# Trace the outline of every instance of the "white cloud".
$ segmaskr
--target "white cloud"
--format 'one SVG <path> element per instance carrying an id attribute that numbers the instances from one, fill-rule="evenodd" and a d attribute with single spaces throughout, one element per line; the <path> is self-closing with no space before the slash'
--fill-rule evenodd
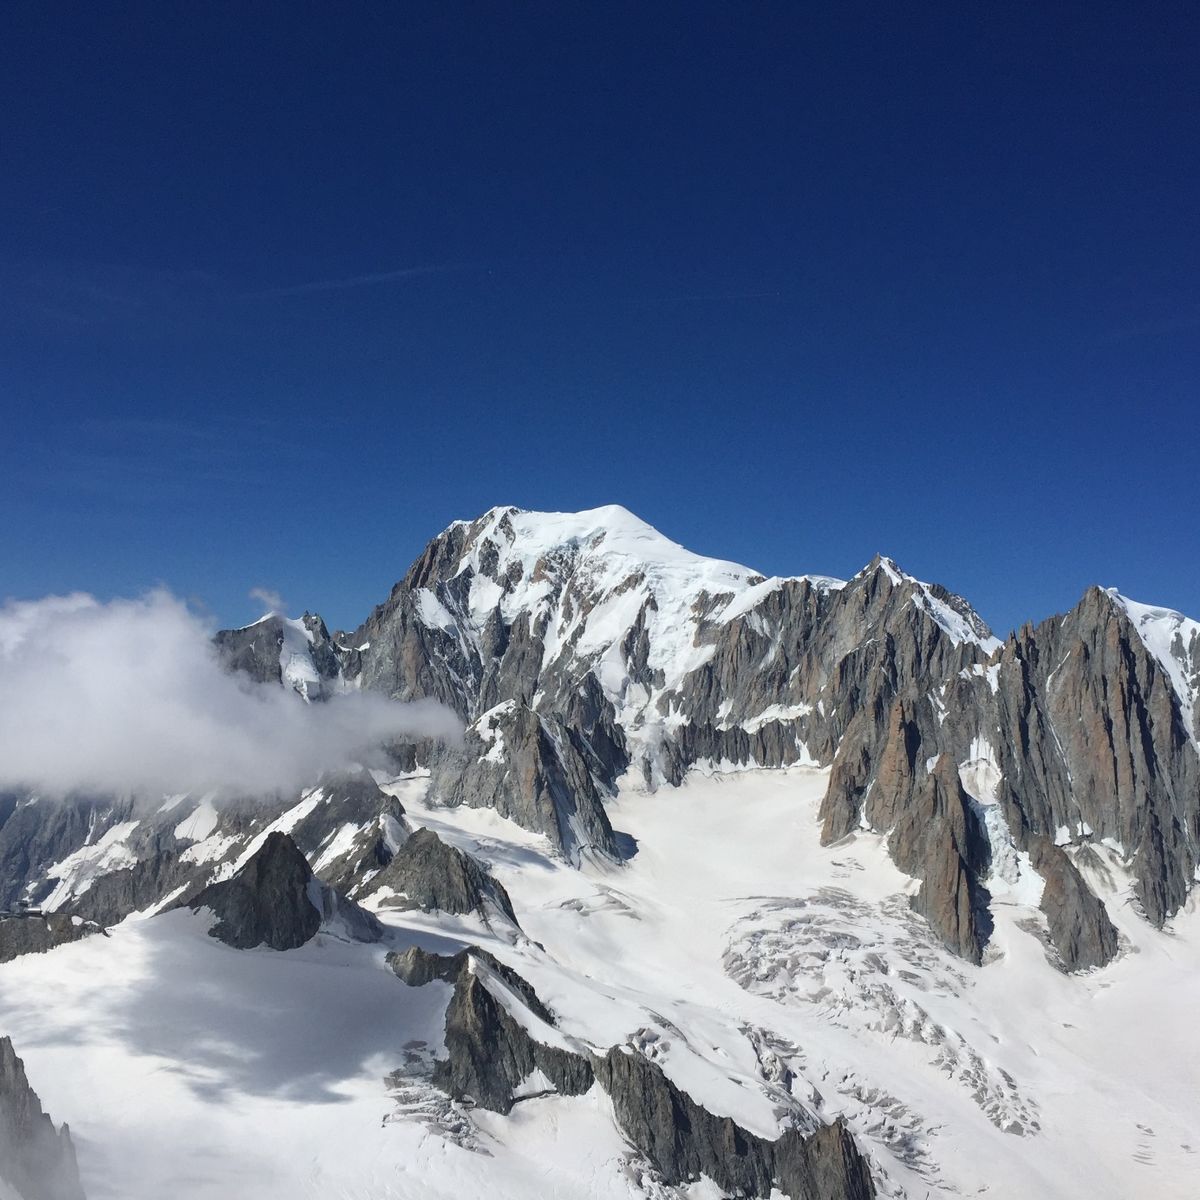
<path id="1" fill-rule="evenodd" d="M 416 737 L 457 738 L 462 726 L 455 715 L 435 702 L 397 703 L 375 694 L 351 692 L 311 706 L 278 685 L 258 685 L 224 670 L 211 644 L 212 629 L 169 592 L 156 591 L 140 599 L 100 602 L 85 593 L 0 606 L 0 786 L 29 786 L 49 795 L 81 790 L 163 793 L 216 788 L 252 794 L 310 784 L 322 771 L 342 768 L 370 756 L 383 741 Z"/>
<path id="2" fill-rule="evenodd" d="M 260 587 L 255 587 L 248 592 L 249 597 L 262 605 L 265 614 L 282 613 L 286 610 L 284 602 L 279 592 L 272 589 Z"/>

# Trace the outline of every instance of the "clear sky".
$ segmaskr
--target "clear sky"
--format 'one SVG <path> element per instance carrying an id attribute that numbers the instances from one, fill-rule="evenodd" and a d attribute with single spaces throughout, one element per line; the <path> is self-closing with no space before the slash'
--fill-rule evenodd
<path id="1" fill-rule="evenodd" d="M 48 4 L 10 0 L 0 14 L 0 597 L 76 590 L 131 595 L 161 581 L 233 624 L 258 615 L 248 589 L 268 586 L 338 626 L 355 626 L 440 528 L 499 503 L 563 510 L 620 502 L 688 547 L 776 573 L 852 574 L 878 550 L 968 596 L 998 630 L 1069 607 L 1093 581 L 1200 616 L 1200 186 L 1200 8 L 1193 3 L 955 4 Z"/>

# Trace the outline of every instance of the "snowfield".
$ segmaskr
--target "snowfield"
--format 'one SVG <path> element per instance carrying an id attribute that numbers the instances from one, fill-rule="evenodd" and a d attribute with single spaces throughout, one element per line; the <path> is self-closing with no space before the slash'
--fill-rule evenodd
<path id="1" fill-rule="evenodd" d="M 1024 927 L 1041 925 L 1035 896 L 1015 886 L 995 888 L 995 929 L 985 966 L 977 969 L 945 952 L 906 904 L 917 885 L 890 862 L 881 837 L 863 832 L 834 847 L 820 847 L 817 812 L 828 772 L 801 768 L 690 776 L 681 788 L 648 792 L 630 780 L 608 808 L 614 827 L 637 842 L 627 865 L 592 860 L 576 871 L 551 854 L 547 842 L 488 811 L 428 806 L 423 775 L 380 781 L 401 800 L 414 827 L 424 825 L 485 861 L 510 894 L 522 929 L 498 920 L 380 909 L 387 945 L 350 945 L 325 932 L 297 951 L 235 951 L 206 936 L 207 918 L 184 911 L 129 918 L 110 933 L 0 966 L 0 1030 L 12 1036 L 48 1112 L 71 1127 L 89 1200 L 257 1200 L 552 1196 L 560 1199 L 721 1194 L 704 1180 L 685 1190 L 664 1188 L 623 1141 L 600 1088 L 577 1100 L 543 1095 L 537 1078 L 508 1118 L 452 1104 L 428 1082 L 432 1059 L 440 1054 L 448 984 L 409 989 L 384 964 L 386 950 L 416 944 L 445 953 L 478 942 L 525 977 L 557 1017 L 561 1038 L 595 1048 L 636 1043 L 692 1098 L 763 1136 L 844 1114 L 873 1163 L 881 1195 L 1193 1199 L 1200 1188 L 1200 921 L 1195 900 L 1161 933 L 1134 914 L 1118 853 L 1096 846 L 1097 865 L 1080 864 L 1121 930 L 1123 954 L 1107 968 L 1080 977 L 1060 974 Z"/>

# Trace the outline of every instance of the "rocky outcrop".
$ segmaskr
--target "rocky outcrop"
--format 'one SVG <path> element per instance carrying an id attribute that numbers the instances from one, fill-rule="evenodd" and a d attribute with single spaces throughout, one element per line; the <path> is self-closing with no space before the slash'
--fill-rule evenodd
<path id="1" fill-rule="evenodd" d="M 0 914 L 0 964 L 26 954 L 42 953 L 102 931 L 99 925 L 76 916 L 61 914 Z"/>
<path id="2" fill-rule="evenodd" d="M 1104 966 L 1116 956 L 1119 948 L 1118 934 L 1103 903 L 1091 890 L 1065 851 L 1043 838 L 1033 845 L 1031 860 L 1034 867 L 1044 878 L 1045 884 L 1040 906 L 1046 917 L 1050 939 L 1064 968 L 1069 972 Z"/>
<path id="3" fill-rule="evenodd" d="M 246 627 L 219 631 L 213 638 L 218 654 L 228 669 L 237 671 L 260 683 L 287 683 L 309 699 L 318 699 L 341 675 L 341 654 L 333 642 L 324 623 L 319 616 L 306 612 L 299 621 L 291 621 L 281 615 L 273 613 Z"/>
<path id="4" fill-rule="evenodd" d="M 22 1060 L 17 1057 L 10 1040 L 4 1036 L 0 1040 L 0 1180 L 16 1191 L 21 1200 L 85 1200 L 68 1126 L 56 1128 L 29 1084 Z"/>
<path id="5" fill-rule="evenodd" d="M 610 1096 L 618 1128 L 670 1186 L 687 1185 L 706 1175 L 731 1195 L 770 1197 L 777 1188 L 793 1200 L 871 1200 L 875 1193 L 868 1165 L 841 1121 L 807 1134 L 792 1128 L 773 1142 L 749 1133 L 730 1118 L 714 1116 L 671 1082 L 659 1066 L 630 1046 L 617 1046 L 600 1055 L 564 1037 L 528 982 L 490 955 L 474 947 L 448 958 L 414 948 L 388 957 L 393 969 L 411 987 L 438 980 L 454 984 L 446 1018 L 446 1059 L 438 1062 L 433 1081 L 455 1098 L 506 1114 L 523 1097 L 549 1090 L 565 1095 L 581 1095 L 597 1081 Z"/>
<path id="6" fill-rule="evenodd" d="M 551 1090 L 563 1095 L 581 1095 L 592 1087 L 595 1077 L 585 1049 L 572 1047 L 555 1027 L 553 1018 L 524 979 L 486 952 L 474 947 L 448 958 L 416 952 L 388 958 L 398 976 L 414 987 L 437 979 L 453 983 L 454 991 L 447 1009 L 445 1029 L 447 1057 L 436 1064 L 433 1081 L 453 1098 L 506 1114 L 521 1098 Z"/>
<path id="7" fill-rule="evenodd" d="M 472 856 L 442 841 L 431 829 L 419 829 L 408 838 L 387 864 L 363 889 L 362 895 L 376 894 L 382 889 L 389 889 L 395 894 L 382 902 L 389 906 L 462 914 L 476 912 L 487 916 L 493 908 L 515 923 L 516 919 L 509 896 L 500 883 Z"/>
<path id="8" fill-rule="evenodd" d="M 297 948 L 311 939 L 324 926 L 335 924 L 338 932 L 359 941 L 379 940 L 383 931 L 377 919 L 317 880 L 303 854 L 287 834 L 272 832 L 253 856 L 228 880 L 209 885 L 185 903 L 194 911 L 209 910 L 216 919 L 208 933 L 213 937 L 239 950 L 264 946 L 280 951 Z"/>
<path id="9" fill-rule="evenodd" d="M 929 704 L 898 699 L 890 707 L 881 749 L 873 752 L 861 743 L 854 754 L 838 754 L 824 805 L 824 840 L 829 843 L 847 834 L 861 822 L 871 829 L 888 833 L 888 849 L 899 868 L 922 881 L 912 906 L 926 918 L 949 950 L 978 964 L 991 931 L 988 893 L 982 882 L 990 865 L 990 842 L 977 808 L 962 786 L 955 760 L 947 753 L 927 759 L 918 712 Z"/>
<path id="10" fill-rule="evenodd" d="M 0 798 L 0 912 L 25 898 L 36 904 L 53 903 L 53 911 L 111 927 L 133 912 L 152 909 L 176 896 L 190 896 L 239 858 L 253 839 L 291 808 L 300 810 L 290 835 L 310 861 L 320 863 L 322 879 L 342 892 L 351 893 L 385 865 L 410 831 L 400 802 L 382 791 L 366 771 L 328 775 L 307 791 L 260 796 L 183 798 L 165 806 L 160 799 L 68 797 L 59 801 L 12 795 Z M 207 842 L 210 848 L 195 850 L 197 841 Z M 107 862 L 123 864 L 106 870 Z"/>
<path id="11" fill-rule="evenodd" d="M 764 582 L 759 600 L 731 617 L 743 604 L 716 604 L 698 620 L 696 644 L 713 646 L 712 656 L 658 702 L 664 712 L 675 709 L 690 718 L 677 737 L 683 752 L 667 778 L 676 783 L 692 756 L 771 767 L 802 761 L 836 765 L 842 753 L 857 754 L 863 744 L 873 750 L 886 731 L 882 722 L 892 701 L 985 658 L 994 642 L 987 627 L 960 597 L 902 574 L 892 561 L 878 557 L 848 583 L 808 578 Z M 852 803 L 842 820 L 842 837 L 858 820 Z"/>
<path id="12" fill-rule="evenodd" d="M 1159 926 L 1185 903 L 1200 864 L 1200 625 L 1095 588 L 1067 615 L 1025 628 L 1000 645 L 965 601 L 879 557 L 846 583 L 820 578 L 767 579 L 743 567 L 693 556 L 617 507 L 579 514 L 537 514 L 504 507 L 444 530 L 355 634 L 330 637 L 317 617 L 294 623 L 277 617 L 217 637 L 226 661 L 260 680 L 288 682 L 310 698 L 338 679 L 401 699 L 429 697 L 446 703 L 471 723 L 461 750 L 426 744 L 391 747 L 400 762 L 433 770 L 431 794 L 446 805 L 488 806 L 540 835 L 573 863 L 593 853 L 618 858 L 632 846 L 611 828 L 604 806 L 619 776 L 632 767 L 652 787 L 680 782 L 696 764 L 778 766 L 809 762 L 832 768 L 821 816 L 826 843 L 866 828 L 887 836 L 902 866 L 923 881 L 918 903 L 948 944 L 973 959 L 985 938 L 985 855 L 978 841 L 977 803 L 1014 848 L 1028 851 L 1039 838 L 1075 844 L 1104 839 L 1131 865 L 1140 907 Z M 0 905 L 48 896 L 106 924 L 202 878 L 176 866 L 187 853 L 170 816 L 137 814 L 122 800 L 81 798 L 57 804 L 0 795 Z M 398 806 L 367 781 L 326 795 L 295 827 L 293 837 L 330 882 L 352 894 L 386 866 L 408 832 Z M 127 842 L 138 864 L 95 881 L 90 897 L 56 886 L 54 866 L 132 818 L 148 831 Z M 278 797 L 239 824 L 223 805 L 217 828 L 233 856 L 286 806 Z M 961 820 L 946 766 L 940 786 L 920 786 L 942 755 L 964 770 L 986 761 L 987 788 L 972 782 Z M 936 838 L 918 828 L 931 811 L 939 813 Z M 299 667 L 283 667 L 292 638 Z"/>
<path id="13" fill-rule="evenodd" d="M 183 861 L 175 847 L 143 847 L 134 865 L 96 877 L 82 894 L 68 902 L 65 911 L 107 928 L 118 923 L 131 913 L 151 907 L 173 892 L 192 883 L 201 872 L 197 865 Z"/>
<path id="14" fill-rule="evenodd" d="M 1187 677 L 1189 647 L 1177 632 L 1172 661 L 1151 650 L 1155 629 L 1146 630 L 1145 610 L 1096 587 L 1070 613 L 1018 631 L 986 661 L 973 661 L 913 686 L 885 706 L 878 690 L 871 704 L 857 709 L 838 748 L 823 809 L 825 841 L 835 841 L 862 824 L 886 833 L 916 792 L 907 784 L 896 789 L 897 771 L 919 777 L 922 763 L 944 756 L 965 767 L 985 756 L 993 776 L 994 794 L 976 799 L 999 805 L 1015 848 L 1032 852 L 1044 842 L 1087 843 L 1105 838 L 1122 853 L 1134 873 L 1136 894 L 1148 919 L 1159 926 L 1180 908 L 1192 888 L 1200 855 L 1200 752 L 1189 730 Z M 1054 935 L 1065 945 L 1064 962 L 1107 959 L 1114 943 L 1094 896 L 1055 855 L 1044 854 Z M 945 854 L 940 871 L 943 912 L 961 904 L 963 879 L 951 855 Z M 962 853 L 968 881 L 978 884 L 987 861 L 980 854 Z M 900 850 L 899 865 L 928 881 L 928 874 Z M 1188 625 L 1179 615 L 1149 609 L 1156 621 Z"/>
<path id="15" fill-rule="evenodd" d="M 792 1128 L 772 1142 L 750 1133 L 729 1118 L 709 1113 L 669 1080 L 660 1066 L 629 1047 L 617 1046 L 593 1061 L 597 1079 L 612 1099 L 617 1124 L 634 1145 L 648 1158 L 668 1185 L 679 1186 L 698 1181 L 702 1174 L 713 1180 L 722 1191 L 733 1195 L 770 1197 L 777 1189 L 792 1200 L 869 1200 L 876 1195 L 869 1168 L 845 1125 L 840 1121 L 807 1134 Z"/>
<path id="16" fill-rule="evenodd" d="M 1015 836 L 1026 844 L 1039 837 L 1057 840 L 1060 829 L 1073 839 L 1110 838 L 1123 848 L 1135 871 L 1137 895 L 1149 921 L 1160 926 L 1186 901 L 1200 863 L 1200 754 L 1189 730 L 1180 698 L 1162 661 L 1147 648 L 1119 597 L 1094 587 L 1069 614 L 1020 631 L 1006 642 L 1000 661 L 997 702 L 1000 731 L 1001 796 Z"/>
<path id="17" fill-rule="evenodd" d="M 46 869 L 66 859 L 81 847 L 98 838 L 109 828 L 132 817 L 132 803 L 111 798 L 73 797 L 56 800 L 29 794 L 17 795 L 10 793 L 0 805 L 0 884 L 0 908 L 11 909 L 24 897 L 38 904 L 55 886 L 46 876 Z"/>
<path id="18" fill-rule="evenodd" d="M 951 952 L 979 964 L 992 927 L 988 909 L 989 895 L 980 880 L 986 873 L 989 860 L 988 839 L 975 810 L 961 785 L 955 764 L 945 754 L 918 780 L 911 783 L 903 803 L 896 806 L 896 814 L 887 846 L 899 868 L 921 879 L 921 886 L 912 902 Z M 887 791 L 880 780 L 880 792 Z"/>
<path id="19" fill-rule="evenodd" d="M 507 701 L 482 715 L 467 730 L 462 751 L 447 751 L 435 766 L 430 795 L 448 806 L 490 807 L 527 829 L 544 834 L 565 857 L 576 863 L 589 850 L 617 858 L 618 846 L 602 802 L 588 746 L 582 734 L 557 719 L 547 719 L 517 701 Z"/>
<path id="20" fill-rule="evenodd" d="M 322 880 L 340 892 L 354 896 L 389 863 L 411 833 L 400 801 L 383 791 L 367 771 L 326 776 L 308 797 L 312 802 L 304 816 L 291 827 L 290 836 L 307 858 L 318 865 Z"/>

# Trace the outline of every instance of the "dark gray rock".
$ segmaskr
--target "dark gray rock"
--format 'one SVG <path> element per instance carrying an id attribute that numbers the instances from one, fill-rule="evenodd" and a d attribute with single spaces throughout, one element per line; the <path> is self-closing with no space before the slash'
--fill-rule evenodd
<path id="1" fill-rule="evenodd" d="M 466 950 L 453 956 L 439 955 L 417 946 L 412 946 L 403 951 L 390 951 L 385 959 L 398 978 L 411 987 L 419 987 L 436 980 L 451 983 L 456 982 L 465 959 Z"/>
<path id="2" fill-rule="evenodd" d="M 10 1040 L 4 1036 L 0 1040 L 0 1179 L 14 1188 L 22 1200 L 85 1200 L 68 1126 L 56 1128 L 48 1115 L 43 1112 L 39 1099 L 29 1084 L 22 1060 L 17 1057 Z"/>
<path id="3" fill-rule="evenodd" d="M 922 732 L 922 716 L 930 717 L 929 702 L 896 699 L 889 708 L 883 739 L 860 740 L 852 753 L 839 751 L 823 808 L 825 819 L 823 838 L 828 843 L 848 834 L 862 820 L 871 828 L 888 834 L 888 849 L 899 868 L 922 881 L 912 904 L 928 921 L 950 951 L 979 964 L 992 926 L 988 908 L 990 897 L 981 881 L 990 867 L 990 844 L 977 807 L 962 787 L 954 758 L 942 752 L 930 762 Z"/>
<path id="4" fill-rule="evenodd" d="M 628 1047 L 612 1047 L 604 1056 L 593 1059 L 596 1077 L 611 1098 L 617 1123 L 636 1148 L 650 1160 L 668 1185 L 678 1186 L 696 1182 L 703 1173 L 731 1195 L 769 1197 L 776 1187 L 792 1200 L 869 1200 L 876 1195 L 869 1168 L 845 1125 L 840 1121 L 807 1134 L 793 1128 L 772 1142 L 745 1131 L 731 1119 L 710 1113 L 672 1083 L 657 1064 Z"/>
<path id="5" fill-rule="evenodd" d="M 382 791 L 368 772 L 359 771 L 327 776 L 320 781 L 320 797 L 307 814 L 290 829 L 290 836 L 310 862 L 320 862 L 322 880 L 338 891 L 357 896 L 365 883 L 387 865 L 411 832 L 400 801 Z M 330 859 L 326 855 L 335 840 L 342 835 L 347 826 L 356 826 L 357 830 L 345 851 Z"/>
<path id="6" fill-rule="evenodd" d="M 118 923 L 131 913 L 153 906 L 176 889 L 194 883 L 202 873 L 202 867 L 182 861 L 177 850 L 164 847 L 156 849 L 142 849 L 142 854 L 132 866 L 98 876 L 82 894 L 68 903 L 64 911 L 79 916 L 106 928 Z"/>
<path id="7" fill-rule="evenodd" d="M 543 717 L 526 706 L 511 700 L 484 714 L 466 730 L 462 751 L 448 751 L 435 766 L 430 795 L 449 806 L 492 807 L 527 829 L 544 834 L 563 855 L 576 864 L 585 852 L 592 851 L 611 857 L 620 855 L 617 842 L 603 805 L 600 787 L 593 772 L 589 746 L 582 734 L 567 727 L 561 720 Z"/>
<path id="8" fill-rule="evenodd" d="M 1119 598 L 1093 588 L 1070 614 L 1021 630 L 1000 647 L 967 602 L 935 584 L 919 583 L 879 556 L 842 587 L 816 579 L 764 580 L 747 572 L 736 586 L 760 589 L 749 604 L 738 593 L 700 594 L 681 619 L 692 646 L 708 650 L 708 659 L 667 691 L 653 651 L 658 615 L 670 599 L 656 582 L 654 537 L 647 535 L 649 560 L 619 580 L 588 567 L 608 536 L 602 522 L 551 547 L 540 542 L 536 560 L 521 552 L 522 513 L 502 507 L 439 534 L 358 632 L 324 640 L 346 678 L 398 698 L 435 697 L 473 723 L 461 752 L 426 745 L 396 748 L 408 764 L 434 767 L 434 792 L 449 804 L 487 805 L 548 838 L 572 862 L 593 851 L 617 857 L 624 845 L 608 824 L 603 801 L 631 765 L 652 785 L 677 783 L 699 761 L 779 766 L 812 761 L 833 767 L 822 811 L 824 839 L 831 843 L 863 826 L 888 835 L 895 852 L 925 883 L 918 901 L 948 944 L 974 960 L 986 937 L 985 861 L 969 806 L 960 821 L 948 777 L 933 791 L 919 787 L 926 761 L 966 762 L 981 742 L 988 744 L 1001 778 L 995 795 L 1017 848 L 1062 831 L 1119 841 L 1137 876 L 1137 896 L 1148 919 L 1159 926 L 1180 908 L 1194 884 L 1200 841 L 1200 760 L 1188 718 L 1163 668 L 1145 648 Z M 580 639 L 588 615 L 624 594 L 637 594 L 607 646 Z M 1171 650 L 1184 676 L 1200 683 L 1200 636 Z M 941 812 L 938 837 L 918 837 L 918 824 L 932 809 Z M 903 751 L 912 777 L 887 784 Z M 900 704 L 905 728 L 892 727 Z"/>
<path id="9" fill-rule="evenodd" d="M 962 788 L 955 765 L 947 755 L 941 755 L 930 771 L 908 789 L 906 802 L 898 809 L 887 844 L 899 868 L 923 881 L 912 906 L 926 918 L 948 949 L 978 965 L 992 927 L 988 906 L 990 898 L 980 880 L 988 868 L 989 854 L 987 838 L 973 805 Z"/>
<path id="10" fill-rule="evenodd" d="M 8 915 L 0 914 L 0 964 L 26 954 L 42 953 L 102 931 L 101 927 L 95 923 L 65 914 L 28 914 Z"/>
<path id="11" fill-rule="evenodd" d="M 224 664 L 231 670 L 239 672 L 260 683 L 282 682 L 280 652 L 283 642 L 282 619 L 274 614 L 249 626 L 236 629 L 222 630 L 215 635 L 214 642 Z"/>
<path id="12" fill-rule="evenodd" d="M 453 983 L 454 991 L 446 1013 L 445 1036 L 448 1056 L 437 1063 L 432 1081 L 454 1098 L 505 1114 L 522 1098 L 521 1087 L 535 1071 L 540 1071 L 555 1092 L 564 1095 L 582 1095 L 594 1084 L 594 1074 L 586 1052 L 564 1048 L 562 1036 L 555 1029 L 553 1017 L 524 979 L 486 952 L 474 946 L 450 958 L 414 951 L 388 957 L 395 973 L 413 987 L 438 979 Z M 530 1033 L 527 1026 L 545 1033 L 541 1039 Z M 521 1010 L 521 1021 L 509 1012 L 510 1007 Z"/>
<path id="13" fill-rule="evenodd" d="M 134 810 L 133 802 L 105 797 L 72 796 L 62 799 L 38 798 L 31 793 L 10 794 L 5 805 L 7 816 L 0 826 L 0 908 L 11 909 L 24 897 L 39 902 L 54 886 L 46 877 L 46 871 L 117 824 L 130 819 Z"/>
<path id="14" fill-rule="evenodd" d="M 414 948 L 388 957 L 396 975 L 413 987 L 439 980 L 455 986 L 446 1015 L 446 1059 L 438 1062 L 433 1081 L 454 1098 L 507 1114 L 520 1099 L 519 1088 L 538 1069 L 558 1094 L 581 1095 L 598 1081 L 611 1098 L 618 1127 L 670 1185 L 692 1184 L 703 1173 L 732 1195 L 769 1197 L 776 1186 L 794 1200 L 871 1200 L 875 1193 L 868 1166 L 842 1122 L 806 1134 L 793 1128 L 773 1142 L 750 1134 L 731 1119 L 711 1114 L 668 1080 L 661 1068 L 632 1047 L 614 1047 L 599 1057 L 583 1046 L 573 1047 L 558 1033 L 553 1017 L 524 978 L 474 946 L 448 958 Z M 522 1019 L 516 1020 L 509 1009 L 520 1009 Z"/>
<path id="15" fill-rule="evenodd" d="M 338 919 L 347 934 L 357 940 L 378 940 L 383 934 L 377 919 L 317 880 L 303 854 L 287 834 L 271 832 L 261 847 L 231 879 L 209 885 L 185 903 L 192 911 L 209 910 L 217 917 L 209 935 L 237 949 L 248 949 L 264 945 L 276 950 L 295 949 L 310 940 L 326 922 Z"/>
<path id="16" fill-rule="evenodd" d="M 281 615 L 272 614 L 249 626 L 218 632 L 213 639 L 219 656 L 228 669 L 242 673 L 258 683 L 281 683 L 283 679 L 281 656 L 286 643 L 296 642 L 296 652 L 306 655 L 323 686 L 304 690 L 308 699 L 321 699 L 325 687 L 336 682 L 342 674 L 341 656 L 320 616 L 305 612 L 301 621 L 308 635 L 306 639 L 297 639 Z"/>
<path id="17" fill-rule="evenodd" d="M 1200 757 L 1189 735 L 1179 701 L 1161 664 L 1148 652 L 1119 602 L 1106 591 L 1093 587 L 1067 616 L 1022 629 L 1008 640 L 1001 655 L 997 704 L 1001 735 L 1002 798 L 1015 836 L 1026 846 L 1036 837 L 1053 839 L 1063 826 L 1076 835 L 1083 824 L 1096 839 L 1111 838 L 1123 846 L 1136 874 L 1138 897 L 1150 922 L 1160 926 L 1183 905 L 1194 883 L 1200 843 Z"/>
<path id="18" fill-rule="evenodd" d="M 462 914 L 472 912 L 487 914 L 489 902 L 515 924 L 516 918 L 509 896 L 501 884 L 472 856 L 444 842 L 431 830 L 423 828 L 413 833 L 398 850 L 387 865 L 366 884 L 360 895 L 370 895 L 387 886 L 399 895 L 386 903 L 400 907 Z"/>
<path id="19" fill-rule="evenodd" d="M 1160 926 L 1183 904 L 1194 882 L 1200 836 L 1200 756 L 1190 738 L 1180 701 L 1163 667 L 1145 647 L 1118 597 L 1094 587 L 1070 613 L 1018 631 L 987 662 L 977 658 L 958 667 L 949 659 L 885 703 L 887 688 L 875 687 L 869 703 L 858 703 L 836 754 L 823 810 L 825 841 L 835 841 L 864 823 L 888 833 L 916 793 L 912 786 L 890 786 L 902 747 L 915 779 L 921 763 L 946 753 L 955 763 L 970 760 L 980 739 L 990 747 L 1000 776 L 996 795 L 1016 848 L 1027 850 L 1065 834 L 1080 845 L 1106 837 L 1120 845 L 1135 874 L 1137 894 L 1148 920 Z M 1070 947 L 1077 931 L 1086 931 L 1084 959 L 1103 959 L 1113 944 L 1094 900 L 1052 856 L 1045 857 L 1056 882 L 1050 893 L 1056 936 Z M 938 874 L 947 892 L 938 906 L 946 913 L 962 896 L 962 881 L 951 856 L 944 854 Z M 986 861 L 976 853 L 959 854 L 976 897 Z M 896 703 L 903 705 L 903 729 L 896 728 Z M 928 879 L 928 872 L 915 866 L 903 868 Z"/>
<path id="20" fill-rule="evenodd" d="M 1119 947 L 1119 938 L 1102 901 L 1093 893 L 1065 851 L 1043 838 L 1035 842 L 1031 851 L 1032 865 L 1046 880 L 1040 907 L 1046 916 L 1051 941 L 1065 969 L 1075 971 L 1104 966 L 1116 957 Z"/>

